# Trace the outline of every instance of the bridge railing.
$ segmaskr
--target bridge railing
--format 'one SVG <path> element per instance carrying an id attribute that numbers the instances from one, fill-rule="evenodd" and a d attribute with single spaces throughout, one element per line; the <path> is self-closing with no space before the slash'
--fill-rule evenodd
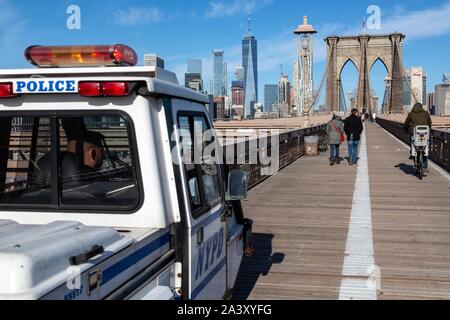
<path id="1" fill-rule="evenodd" d="M 305 149 L 304 136 L 318 135 L 319 139 L 319 146 L 324 143 L 326 138 L 325 129 L 326 125 L 322 124 L 307 128 L 290 130 L 282 133 L 268 135 L 267 143 L 262 148 L 260 144 L 261 140 L 255 142 L 255 139 L 247 138 L 243 141 L 238 142 L 233 144 L 232 152 L 226 152 L 231 150 L 227 147 L 223 147 L 224 158 L 229 169 L 238 169 L 246 171 L 249 176 L 249 190 L 272 175 L 264 174 L 264 169 L 273 168 L 280 170 L 287 166 L 301 157 L 305 154 Z M 278 157 L 271 156 L 276 153 L 272 148 L 278 146 Z M 257 150 L 256 154 L 253 146 L 257 145 Z M 261 154 L 265 155 L 267 159 L 262 159 Z M 272 159 L 268 165 L 267 158 Z M 250 161 L 252 156 L 255 161 Z M 245 159 L 245 163 L 243 163 L 242 159 Z"/>
<path id="2" fill-rule="evenodd" d="M 430 157 L 434 162 L 438 164 L 450 173 L 450 132 L 439 130 L 433 129 L 431 130 L 430 149 Z M 410 137 L 408 133 L 403 129 L 403 124 L 398 122 L 393 121 L 380 118 L 377 118 L 377 123 L 382 127 L 398 138 L 404 142 L 409 145 L 410 143 Z"/>

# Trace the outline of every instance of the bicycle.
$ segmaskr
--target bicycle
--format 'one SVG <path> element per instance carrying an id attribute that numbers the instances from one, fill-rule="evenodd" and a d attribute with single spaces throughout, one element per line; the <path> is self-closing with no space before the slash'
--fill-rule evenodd
<path id="1" fill-rule="evenodd" d="M 412 156 L 414 157 L 414 161 L 416 170 L 416 174 L 421 181 L 425 175 L 424 160 L 425 157 L 428 157 L 429 153 L 429 144 L 430 130 L 428 126 L 418 126 L 414 128 L 414 133 L 412 139 Z"/>

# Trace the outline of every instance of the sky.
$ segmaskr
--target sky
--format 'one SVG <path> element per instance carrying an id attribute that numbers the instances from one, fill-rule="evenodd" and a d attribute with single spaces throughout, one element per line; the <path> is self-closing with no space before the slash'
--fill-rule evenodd
<path id="1" fill-rule="evenodd" d="M 403 52 L 403 67 L 422 66 L 428 77 L 428 92 L 433 91 L 434 85 L 441 82 L 442 74 L 450 72 L 450 1 L 426 0 L 382 1 L 353 1 L 245 0 L 162 0 L 158 1 L 142 0 L 111 0 L 107 1 L 67 0 L 0 0 L 0 68 L 27 68 L 31 66 L 24 60 L 23 51 L 30 45 L 67 45 L 124 43 L 135 49 L 143 65 L 143 53 L 156 53 L 165 60 L 166 69 L 176 72 L 180 83 L 184 83 L 187 58 L 198 58 L 203 60 L 203 77 L 208 91 L 211 77 L 211 50 L 223 48 L 228 66 L 228 81 L 234 80 L 234 68 L 242 63 L 241 42 L 247 31 L 247 16 L 251 12 L 252 22 L 252 32 L 258 41 L 258 51 L 259 101 L 264 102 L 264 85 L 277 83 L 282 71 L 293 80 L 293 65 L 296 53 L 296 37 L 292 32 L 302 21 L 304 15 L 309 15 L 309 21 L 318 32 L 315 39 L 314 66 L 314 80 L 317 87 L 323 77 L 326 66 L 326 47 L 323 39 L 330 35 L 356 35 L 363 32 L 362 25 L 363 19 L 369 22 L 373 12 L 366 13 L 370 5 L 377 5 L 380 9 L 380 29 L 365 31 L 370 34 L 377 33 L 403 32 L 406 36 Z M 382 63 L 377 63 L 371 73 L 371 82 L 377 95 L 383 97 L 386 71 Z M 356 87 L 357 75 L 356 69 L 348 64 L 342 73 L 344 92 L 351 92 Z M 81 11 L 80 29 L 69 29 L 66 24 L 71 15 L 66 12 L 70 5 L 77 5 Z"/>

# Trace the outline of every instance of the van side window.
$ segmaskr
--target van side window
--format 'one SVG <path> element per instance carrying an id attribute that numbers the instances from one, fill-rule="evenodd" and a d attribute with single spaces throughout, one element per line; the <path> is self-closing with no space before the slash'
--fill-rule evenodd
<path id="1" fill-rule="evenodd" d="M 211 148 L 211 154 L 207 154 L 208 150 L 208 147 L 213 147 L 215 142 L 214 138 L 213 138 L 211 129 L 208 125 L 204 117 L 194 117 L 194 127 L 196 139 L 204 138 L 200 141 L 196 142 L 202 145 L 203 156 L 201 158 L 201 171 L 206 200 L 211 207 L 216 205 L 221 202 L 221 196 L 219 179 L 218 168 L 216 162 L 216 152 L 214 148 Z"/>
<path id="2" fill-rule="evenodd" d="M 216 156 L 214 148 L 216 142 L 211 133 L 210 128 L 204 116 L 197 116 L 196 114 L 188 115 L 183 113 L 178 119 L 180 135 L 182 157 L 186 174 L 191 206 L 194 218 L 197 218 L 215 206 L 221 203 L 222 199 L 221 182 L 221 178 L 216 160 Z M 209 149 L 211 154 L 207 154 Z"/>
<path id="3" fill-rule="evenodd" d="M 132 160 L 126 120 L 119 115 L 94 115 L 96 116 L 72 117 L 65 117 L 59 118 L 60 132 L 60 152 L 62 196 L 61 201 L 62 205 L 67 206 L 106 207 L 113 206 L 117 208 L 124 207 L 136 206 L 139 198 L 135 177 L 135 170 Z"/>
<path id="4" fill-rule="evenodd" d="M 9 205 L 13 204 L 28 205 L 41 205 L 50 204 L 52 199 L 51 194 L 51 163 L 50 154 L 51 150 L 50 127 L 50 118 L 46 117 L 13 117 L 9 118 L 5 117 L 0 117 L 0 205 Z"/>
<path id="5" fill-rule="evenodd" d="M 192 138 L 191 122 L 189 117 L 183 116 L 179 118 L 179 125 L 181 138 L 182 150 L 182 155 L 187 177 L 188 183 L 190 200 L 191 204 L 191 208 L 193 212 L 198 211 L 202 206 L 200 191 L 197 176 L 197 169 L 194 163 L 194 146 Z"/>
<path id="6" fill-rule="evenodd" d="M 133 146 L 130 123 L 126 117 L 116 113 L 99 114 L 95 112 L 73 115 L 62 112 L 60 115 L 45 113 L 41 116 L 30 114 L 30 116 L 0 116 L 0 207 L 4 207 L 72 211 L 95 212 L 111 212 L 128 213 L 137 207 L 141 199 L 139 192 L 135 150 Z"/>

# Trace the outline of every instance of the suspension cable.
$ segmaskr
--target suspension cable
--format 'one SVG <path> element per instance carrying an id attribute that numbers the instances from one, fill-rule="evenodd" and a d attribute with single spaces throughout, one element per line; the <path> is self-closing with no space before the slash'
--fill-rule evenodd
<path id="1" fill-rule="evenodd" d="M 309 115 L 309 114 L 311 110 L 314 106 L 319 96 L 323 86 L 324 81 L 327 77 L 328 73 L 328 69 L 330 64 L 330 59 L 334 51 L 334 47 L 332 47 L 329 53 L 327 60 L 327 66 L 326 64 L 325 72 L 322 78 L 318 89 L 316 94 L 315 95 L 310 107 L 307 110 L 306 114 Z"/>

